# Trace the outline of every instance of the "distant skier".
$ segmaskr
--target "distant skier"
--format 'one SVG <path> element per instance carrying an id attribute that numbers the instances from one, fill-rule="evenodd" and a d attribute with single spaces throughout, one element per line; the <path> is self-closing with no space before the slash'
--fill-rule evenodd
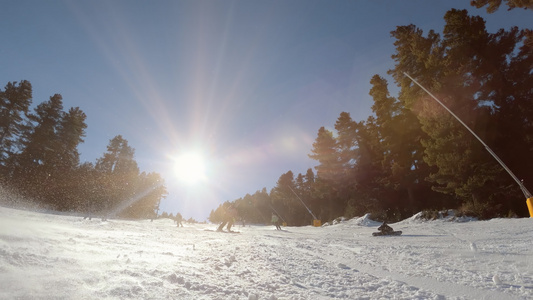
<path id="1" fill-rule="evenodd" d="M 272 214 L 271 222 L 275 225 L 277 230 L 281 230 L 281 227 L 279 223 L 279 219 L 277 215 L 276 214 Z"/>
<path id="2" fill-rule="evenodd" d="M 176 215 L 175 219 L 177 223 L 177 227 L 181 227 L 179 226 L 183 227 L 182 220 L 183 219 L 182 215 L 178 212 Z"/>
<path id="3" fill-rule="evenodd" d="M 218 231 L 222 231 L 225 225 L 227 224 L 227 230 L 231 232 L 231 228 L 235 221 L 236 216 L 237 218 L 238 213 L 234 205 L 232 204 L 231 204 L 225 209 L 223 217 L 223 221 L 219 226 L 217 230 Z"/>

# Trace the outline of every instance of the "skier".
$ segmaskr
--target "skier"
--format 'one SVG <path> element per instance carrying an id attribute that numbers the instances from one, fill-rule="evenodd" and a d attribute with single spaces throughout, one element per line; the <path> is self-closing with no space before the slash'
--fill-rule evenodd
<path id="1" fill-rule="evenodd" d="M 279 219 L 277 215 L 276 214 L 272 214 L 271 222 L 275 225 L 277 230 L 281 230 L 281 228 L 279 224 Z"/>
<path id="2" fill-rule="evenodd" d="M 177 213 L 175 218 L 177 223 L 177 227 L 180 227 L 181 224 L 181 227 L 183 227 L 182 221 L 183 217 L 182 216 L 179 212 Z"/>
<path id="3" fill-rule="evenodd" d="M 231 232 L 231 228 L 235 221 L 235 219 L 237 215 L 238 214 L 236 209 L 233 204 L 230 204 L 226 209 L 224 213 L 223 220 L 223 221 L 219 226 L 217 230 L 218 231 L 222 231 L 224 226 L 227 224 L 227 229 L 230 233 Z"/>
<path id="4" fill-rule="evenodd" d="M 393 228 L 392 228 L 385 223 L 387 222 L 383 222 L 383 223 L 379 228 L 378 226 L 378 230 L 384 234 L 385 235 L 392 233 L 394 231 Z"/>

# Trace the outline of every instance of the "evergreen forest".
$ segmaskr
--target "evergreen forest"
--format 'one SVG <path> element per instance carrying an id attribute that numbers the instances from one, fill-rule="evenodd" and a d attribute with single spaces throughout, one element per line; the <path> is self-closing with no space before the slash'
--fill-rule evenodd
<path id="1" fill-rule="evenodd" d="M 309 155 L 318 164 L 304 174 L 294 174 L 291 170 L 279 177 L 276 185 L 270 192 L 265 189 L 221 205 L 210 213 L 210 221 L 222 220 L 227 205 L 234 204 L 242 218 L 251 223 L 268 223 L 272 214 L 278 214 L 285 223 L 292 225 L 310 225 L 315 217 L 325 222 L 342 216 L 349 218 L 371 213 L 375 220 L 399 221 L 423 210 L 429 218 L 439 210 L 454 209 L 460 214 L 486 219 L 496 217 L 527 217 L 528 211 L 524 194 L 517 183 L 474 136 L 450 114 L 404 74 L 408 73 L 439 99 L 485 142 L 522 182 L 529 191 L 533 190 L 533 93 L 533 30 L 514 28 L 488 33 L 483 18 L 469 15 L 467 11 L 453 9 L 444 14 L 445 24 L 441 34 L 433 29 L 426 32 L 414 25 L 398 26 L 391 33 L 396 51 L 391 55 L 395 66 L 387 72 L 399 93 L 394 98 L 389 91 L 389 83 L 383 76 L 375 75 L 370 79 L 373 114 L 366 121 L 355 122 L 347 112 L 341 112 L 332 131 L 320 127 Z M 500 6 L 501 1 L 472 1 L 472 5 L 479 7 L 487 6 L 487 11 L 492 12 Z M 506 1 L 509 8 L 533 9 L 532 2 Z"/>
<path id="2" fill-rule="evenodd" d="M 79 107 L 64 109 L 61 95 L 55 94 L 47 101 L 40 103 L 31 112 L 32 96 L 32 86 L 29 81 L 23 80 L 19 82 L 9 82 L 0 93 L 0 185 L 11 192 L 26 200 L 24 204 L 41 209 L 82 214 L 88 217 L 154 218 L 157 214 L 160 201 L 167 194 L 163 180 L 159 174 L 140 172 L 134 157 L 134 150 L 120 134 L 110 140 L 106 152 L 94 163 L 80 163 L 78 145 L 84 141 L 86 126 L 86 115 Z"/>

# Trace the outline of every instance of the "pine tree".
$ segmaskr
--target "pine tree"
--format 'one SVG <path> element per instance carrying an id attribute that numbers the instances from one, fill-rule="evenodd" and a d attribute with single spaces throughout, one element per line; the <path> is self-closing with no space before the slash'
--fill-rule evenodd
<path id="1" fill-rule="evenodd" d="M 47 101 L 40 104 L 36 107 L 35 114 L 29 114 L 29 120 L 33 123 L 32 130 L 25 135 L 23 141 L 23 149 L 18 160 L 20 165 L 25 168 L 34 169 L 38 167 L 42 167 L 49 171 L 54 167 L 57 162 L 55 151 L 58 149 L 58 144 L 57 131 L 60 125 L 61 121 L 63 105 L 61 95 L 56 94 Z"/>
<path id="2" fill-rule="evenodd" d="M 53 182 L 49 183 L 50 197 L 56 198 L 56 209 L 63 210 L 71 210 L 79 207 L 82 195 L 78 194 L 78 187 L 80 183 L 75 176 L 79 175 L 78 169 L 80 164 L 79 158 L 78 145 L 82 142 L 85 135 L 85 129 L 87 126 L 85 123 L 86 115 L 78 108 L 71 108 L 67 114 L 63 112 L 60 123 L 56 130 L 56 139 L 53 163 L 54 167 L 50 172 Z"/>
<path id="3" fill-rule="evenodd" d="M 134 159 L 134 149 L 129 146 L 127 141 L 120 134 L 111 139 L 103 156 L 97 160 L 95 168 L 102 183 L 103 191 L 98 201 L 100 206 L 104 212 L 116 214 L 120 212 L 121 207 L 121 203 L 125 202 L 134 197 L 135 187 L 138 183 L 139 171 L 136 161 Z"/>
<path id="4" fill-rule="evenodd" d="M 135 150 L 128 145 L 128 141 L 124 139 L 120 134 L 111 139 L 107 147 L 107 151 L 102 157 L 98 159 L 95 167 L 99 171 L 110 174 L 124 174 L 132 172 L 134 173 L 138 173 L 138 169 L 137 164 L 134 159 L 134 154 Z"/>
<path id="5" fill-rule="evenodd" d="M 256 191 L 252 196 L 251 203 L 247 204 L 252 206 L 251 211 L 252 211 L 251 215 L 252 217 L 246 222 L 252 222 L 269 224 L 272 211 L 271 204 L 272 202 L 271 197 L 266 188 L 264 188 L 260 191 Z"/>
<path id="6" fill-rule="evenodd" d="M 376 218 L 383 218 L 378 215 L 386 210 L 389 205 L 383 202 L 391 190 L 382 183 L 387 174 L 383 167 L 382 163 L 384 159 L 385 150 L 380 142 L 381 138 L 378 126 L 375 117 L 371 116 L 366 121 L 357 123 L 356 145 L 355 158 L 356 163 L 355 168 L 355 179 L 357 186 L 357 199 L 350 201 L 349 206 L 357 212 L 364 213 L 373 212 Z"/>
<path id="7" fill-rule="evenodd" d="M 319 165 L 314 167 L 317 172 L 314 187 L 314 197 L 320 204 L 321 210 L 317 212 L 321 219 L 326 220 L 332 220 L 340 216 L 344 213 L 344 208 L 342 204 L 345 201 L 340 194 L 339 188 L 342 184 L 342 180 L 345 174 L 338 150 L 337 142 L 332 132 L 322 127 L 318 131 L 317 137 L 313 145 L 312 154 L 307 155 L 311 158 L 318 161 Z"/>
<path id="8" fill-rule="evenodd" d="M 429 185 L 424 180 L 429 174 L 429 168 L 423 160 L 424 148 L 421 143 L 421 139 L 427 138 L 416 115 L 398 100 L 390 96 L 387 81 L 376 74 L 370 82 L 373 86 L 369 93 L 373 98 L 374 102 L 372 109 L 376 116 L 376 123 L 380 138 L 380 144 L 384 151 L 382 164 L 384 177 L 382 181 L 384 186 L 395 191 L 389 195 L 389 205 L 401 213 L 400 217 L 407 217 L 432 204 L 426 202 L 429 197 Z"/>
<path id="9" fill-rule="evenodd" d="M 57 151 L 58 159 L 57 165 L 62 168 L 71 170 L 79 165 L 79 159 L 80 155 L 78 149 L 79 144 L 84 142 L 83 137 L 85 137 L 85 130 L 87 126 L 85 122 L 86 116 L 84 112 L 78 107 L 74 108 L 70 108 L 68 112 L 63 115 L 59 128 L 57 129 L 58 141 L 58 146 L 59 150 Z"/>
<path id="10" fill-rule="evenodd" d="M 23 195 L 28 196 L 51 208 L 57 208 L 59 199 L 55 196 L 56 186 L 56 169 L 58 161 L 57 154 L 59 147 L 57 132 L 61 122 L 63 105 L 61 95 L 56 94 L 47 101 L 40 104 L 35 108 L 35 113 L 28 115 L 29 122 L 28 127 L 30 129 L 24 132 L 21 138 L 21 152 L 17 154 L 14 160 L 13 173 L 12 181 Z"/>
<path id="11" fill-rule="evenodd" d="M 294 175 L 292 171 L 288 171 L 280 176 L 277 182 L 275 187 L 272 189 L 270 194 L 272 203 L 271 204 L 273 211 L 283 215 L 285 220 L 292 225 L 302 225 L 299 223 L 301 215 L 304 211 L 303 211 L 298 207 L 299 201 L 290 189 L 295 190 L 296 184 L 294 179 Z"/>
<path id="12" fill-rule="evenodd" d="M 425 150 L 424 160 L 431 166 L 437 167 L 437 171 L 428 176 L 434 184 L 435 190 L 460 198 L 464 202 L 478 207 L 478 213 L 483 217 L 493 216 L 517 196 L 518 189 L 509 188 L 512 184 L 511 179 L 476 139 L 451 116 L 402 75 L 404 71 L 413 76 L 434 94 L 461 119 L 491 145 L 494 141 L 495 131 L 486 129 L 497 128 L 496 124 L 514 123 L 509 120 L 500 122 L 494 116 L 507 117 L 494 112 L 507 109 L 508 103 L 514 102 L 513 91 L 504 88 L 514 85 L 507 77 L 509 67 L 507 62 L 514 60 L 514 51 L 521 35 L 516 28 L 508 32 L 501 30 L 494 34 L 489 34 L 486 30 L 484 20 L 479 17 L 470 17 L 465 10 L 451 10 L 445 14 L 446 23 L 441 40 L 439 35 L 431 30 L 426 38 L 421 31 L 412 25 L 400 27 L 392 33 L 396 40 L 397 52 L 393 56 L 397 64 L 391 73 L 402 88 L 399 99 L 417 114 L 424 130 L 430 137 L 422 140 Z M 506 101 L 501 101 L 494 95 L 502 95 Z"/>
<path id="13" fill-rule="evenodd" d="M 318 131 L 317 137 L 313 145 L 312 154 L 307 155 L 311 158 L 318 161 L 319 165 L 314 168 L 317 170 L 317 177 L 321 179 L 321 180 L 330 181 L 337 179 L 341 171 L 341 165 L 339 161 L 339 157 L 337 151 L 337 143 L 332 132 L 322 127 Z"/>
<path id="14" fill-rule="evenodd" d="M 336 217 L 343 216 L 348 216 L 346 209 L 350 201 L 356 201 L 359 197 L 357 190 L 357 182 L 355 178 L 355 171 L 357 144 L 357 123 L 353 121 L 349 113 L 342 112 L 336 122 L 335 127 L 337 133 L 336 140 L 336 151 L 338 156 L 339 172 L 336 180 L 332 182 L 334 190 L 336 202 L 335 207 Z"/>
<path id="15" fill-rule="evenodd" d="M 14 154 L 18 152 L 18 141 L 25 130 L 24 117 L 28 114 L 30 106 L 32 102 L 32 87 L 29 81 L 24 80 L 17 84 L 17 82 L 9 82 L 5 87 L 4 91 L 0 91 L 0 176 L 8 176 L 7 162 Z"/>
<path id="16" fill-rule="evenodd" d="M 502 0 L 472 0 L 470 5 L 480 8 L 486 6 L 487 13 L 492 13 L 498 10 L 502 3 Z M 507 4 L 509 10 L 516 8 L 521 8 L 526 9 L 533 10 L 533 0 L 505 0 L 506 6 Z"/>
<path id="17" fill-rule="evenodd" d="M 338 159 L 339 167 L 342 169 L 341 172 L 342 175 L 349 175 L 353 168 L 354 161 L 353 161 L 355 154 L 354 155 L 355 144 L 356 126 L 356 122 L 352 120 L 349 113 L 342 112 L 337 120 L 335 124 L 335 128 L 337 133 L 336 142 L 336 146 L 338 155 Z"/>

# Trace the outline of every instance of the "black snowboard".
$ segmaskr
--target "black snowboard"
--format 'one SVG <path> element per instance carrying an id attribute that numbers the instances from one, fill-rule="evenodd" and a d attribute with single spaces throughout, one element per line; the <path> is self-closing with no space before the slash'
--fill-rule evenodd
<path id="1" fill-rule="evenodd" d="M 387 233 L 381 232 L 373 232 L 372 235 L 375 236 L 398 236 L 402 234 L 402 231 L 394 231 L 392 232 Z"/>

